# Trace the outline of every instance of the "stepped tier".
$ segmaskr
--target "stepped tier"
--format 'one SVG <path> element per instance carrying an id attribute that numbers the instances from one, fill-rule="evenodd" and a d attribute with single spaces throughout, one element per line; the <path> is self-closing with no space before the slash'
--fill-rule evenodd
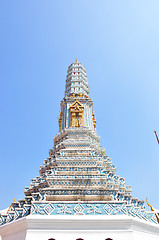
<path id="1" fill-rule="evenodd" d="M 30 186 L 25 188 L 25 196 L 33 196 L 34 200 L 43 200 L 49 199 L 56 200 L 54 199 L 61 200 L 90 199 L 94 199 L 99 201 L 104 199 L 115 200 L 126 200 L 130 204 L 132 199 L 131 192 L 131 186 L 126 186 L 125 179 L 115 174 L 116 170 L 116 166 L 112 164 L 112 160 L 105 155 L 105 151 L 100 146 L 100 139 L 94 131 L 86 128 L 71 128 L 61 131 L 54 139 L 54 146 L 53 150 L 50 150 L 50 157 L 46 160 L 44 160 L 43 166 L 40 166 L 40 177 L 31 180 Z M 36 199 L 35 199 L 34 195 L 36 195 Z"/>

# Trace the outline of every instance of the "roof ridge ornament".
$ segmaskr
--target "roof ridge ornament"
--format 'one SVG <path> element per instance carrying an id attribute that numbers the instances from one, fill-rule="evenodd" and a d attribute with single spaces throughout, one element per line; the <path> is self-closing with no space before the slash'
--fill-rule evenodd
<path id="1" fill-rule="evenodd" d="M 159 212 L 151 206 L 148 202 L 147 198 L 146 197 L 146 201 L 147 205 L 152 209 L 150 210 L 154 212 L 158 223 L 159 223 Z"/>

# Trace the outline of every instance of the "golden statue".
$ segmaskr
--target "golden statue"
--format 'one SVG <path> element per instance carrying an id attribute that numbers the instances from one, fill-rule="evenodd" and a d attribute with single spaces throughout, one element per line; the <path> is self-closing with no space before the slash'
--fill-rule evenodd
<path id="1" fill-rule="evenodd" d="M 70 106 L 70 110 L 71 120 L 70 126 L 75 127 L 79 127 L 84 126 L 84 107 L 78 100 L 74 100 L 76 101 Z"/>

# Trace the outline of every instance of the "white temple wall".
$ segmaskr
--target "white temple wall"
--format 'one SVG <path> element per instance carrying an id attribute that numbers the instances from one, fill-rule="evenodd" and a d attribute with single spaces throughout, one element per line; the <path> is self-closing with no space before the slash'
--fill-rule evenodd
<path id="1" fill-rule="evenodd" d="M 127 216 L 91 216 L 52 216 L 31 215 L 14 222 L 12 222 L 1 227 L 0 228 L 0 233 L 2 236 L 2 240 L 47 240 L 51 238 L 58 240 L 75 240 L 79 238 L 86 240 L 104 240 L 110 238 L 113 240 L 159 240 L 159 226 L 139 219 Z"/>
<path id="2" fill-rule="evenodd" d="M 79 230 L 81 231 L 73 230 L 61 230 L 63 231 L 49 230 L 33 229 L 31 230 L 27 230 L 27 235 L 24 230 L 24 232 L 8 235 L 1 239 L 4 240 L 47 240 L 51 238 L 53 238 L 57 240 L 75 240 L 79 238 L 81 238 L 85 240 L 104 240 L 108 238 L 110 238 L 113 240 L 158 240 L 159 238 L 159 237 L 149 233 L 141 232 L 125 231 L 102 231 L 98 230 L 94 231 L 93 230 L 89 231 L 85 230 L 86 231 Z"/>
<path id="3" fill-rule="evenodd" d="M 114 240 L 135 240 L 133 237 L 133 233 L 131 232 L 115 232 L 115 233 L 108 231 L 73 231 L 67 230 L 69 231 L 40 231 L 42 232 L 36 231 L 28 231 L 26 238 L 26 240 L 34 240 L 32 239 L 39 240 L 47 240 L 51 238 L 53 238 L 57 240 L 75 240 L 79 238 L 81 238 L 85 240 L 104 240 L 108 238 L 110 238 Z M 141 238 L 140 240 L 142 240 Z"/>
<path id="4" fill-rule="evenodd" d="M 159 236 L 157 236 L 152 232 L 153 233 L 141 232 L 137 232 L 136 230 L 133 234 L 133 239 L 136 240 L 151 240 L 149 239 L 155 240 L 159 240 Z"/>

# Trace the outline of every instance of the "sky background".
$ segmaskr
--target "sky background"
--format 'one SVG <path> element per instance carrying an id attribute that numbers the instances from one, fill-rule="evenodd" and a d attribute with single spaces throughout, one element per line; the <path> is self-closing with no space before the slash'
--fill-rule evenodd
<path id="1" fill-rule="evenodd" d="M 154 129 L 159 133 L 159 0 L 148 0 L 97 0 L 64 1 L 56 0 L 29 0 L 25 1 L 11 0 L 0 0 L 0 7 L 0 209 L 7 208 L 14 199 L 18 200 L 24 198 L 24 187 L 29 186 L 31 179 L 39 175 L 39 167 L 48 156 L 48 151 L 53 145 L 53 138 L 58 132 L 58 120 L 60 109 L 60 102 L 64 96 L 64 91 L 67 68 L 76 58 L 85 66 L 87 72 L 91 95 L 94 102 L 94 106 L 97 122 L 97 132 L 101 137 L 101 144 L 106 150 L 106 155 L 112 158 L 112 162 L 117 166 L 116 174 L 125 178 L 126 184 L 132 186 L 132 195 L 142 200 L 148 199 L 155 208 L 159 209 L 159 148 L 154 133 Z"/>

